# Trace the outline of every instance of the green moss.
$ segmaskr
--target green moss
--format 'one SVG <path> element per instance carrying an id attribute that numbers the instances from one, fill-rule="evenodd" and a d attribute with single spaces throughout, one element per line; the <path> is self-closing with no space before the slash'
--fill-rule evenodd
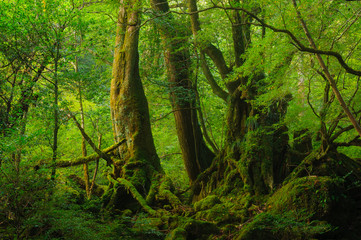
<path id="1" fill-rule="evenodd" d="M 217 223 L 217 224 L 226 222 L 230 222 L 235 221 L 241 219 L 240 215 L 244 214 L 240 211 L 231 211 L 231 209 L 224 204 L 215 204 L 211 209 L 203 210 L 205 211 L 200 211 L 196 213 L 195 218 L 200 220 L 204 220 Z"/>
<path id="2" fill-rule="evenodd" d="M 166 239 L 206 239 L 212 234 L 218 233 L 220 231 L 219 230 L 215 224 L 206 221 L 191 219 L 193 218 L 183 217 L 179 217 L 173 217 L 169 218 L 169 226 L 170 228 L 174 228 L 175 229 L 169 233 Z M 174 236 L 175 237 L 180 237 L 178 238 L 170 238 Z"/>
<path id="3" fill-rule="evenodd" d="M 217 196 L 215 195 L 210 195 L 205 198 L 199 201 L 194 204 L 194 209 L 197 211 L 205 210 L 210 209 L 215 205 L 221 203 L 221 202 Z"/>
<path id="4" fill-rule="evenodd" d="M 243 226 L 242 227 L 236 240 L 270 240 L 287 239 L 297 240 L 312 239 L 316 235 L 330 230 L 330 226 L 322 222 L 305 222 L 299 221 L 291 214 L 278 214 L 266 212 L 259 214 L 251 221 Z"/>
<path id="5" fill-rule="evenodd" d="M 101 199 L 102 205 L 103 207 L 108 206 L 111 200 L 112 196 L 114 193 L 114 189 L 115 188 L 111 187 L 107 189 L 103 195 Z"/>
<path id="6" fill-rule="evenodd" d="M 251 205 L 254 198 L 255 197 L 248 192 L 245 193 L 245 194 L 241 196 L 239 201 L 238 204 L 244 208 L 247 208 L 251 206 L 249 205 Z"/>
<path id="7" fill-rule="evenodd" d="M 340 212 L 336 209 L 344 209 L 345 205 L 345 199 L 343 194 L 344 190 L 342 180 L 329 177 L 321 177 L 311 176 L 297 179 L 290 182 L 277 191 L 268 201 L 267 203 L 272 211 L 278 212 L 293 211 L 295 216 L 306 218 L 325 220 L 330 220 L 331 222 L 335 222 L 335 213 Z"/>
<path id="8" fill-rule="evenodd" d="M 353 159 L 350 158 L 343 154 L 336 152 L 329 152 L 326 154 L 321 154 L 317 151 L 314 151 L 306 157 L 302 162 L 290 175 L 284 182 L 289 182 L 296 178 L 298 178 L 310 175 L 322 176 L 326 176 L 337 177 L 345 179 L 346 184 L 350 185 L 361 181 L 361 164 Z"/>
<path id="9" fill-rule="evenodd" d="M 173 195 L 174 187 L 172 182 L 168 177 L 164 177 L 162 180 L 162 182 L 159 188 L 159 198 L 161 198 L 168 201 L 171 205 L 175 209 L 182 205 L 182 204 L 178 197 L 174 194 Z"/>
<path id="10" fill-rule="evenodd" d="M 130 209 L 126 209 L 122 211 L 122 216 L 123 218 L 127 217 L 131 217 L 133 213 Z"/>
<path id="11" fill-rule="evenodd" d="M 130 192 L 136 201 L 141 205 L 143 209 L 151 215 L 153 216 L 157 216 L 158 215 L 156 211 L 151 208 L 147 203 L 146 201 L 142 196 L 137 190 L 133 184 L 125 179 L 121 178 L 119 178 L 114 182 L 121 184 L 126 190 Z"/>
<path id="12" fill-rule="evenodd" d="M 198 220 L 197 220 L 192 219 L 187 221 L 183 224 L 183 228 L 186 230 L 187 234 L 187 239 L 202 239 L 202 236 L 208 236 L 213 233 L 218 233 L 219 230 L 218 229 L 215 224 L 209 222 Z"/>
<path id="13" fill-rule="evenodd" d="M 187 240 L 187 233 L 185 229 L 180 227 L 177 228 L 172 231 L 166 236 L 165 240 Z"/>
<path id="14" fill-rule="evenodd" d="M 241 177 L 243 183 L 236 185 L 243 187 L 243 191 L 246 191 L 260 195 L 269 193 L 273 188 L 274 185 L 273 160 L 274 155 L 272 141 L 272 135 L 268 134 L 265 129 L 258 128 L 257 130 L 248 132 L 243 140 L 237 148 L 241 149 L 240 159 L 233 159 L 232 153 L 227 161 L 236 167 L 238 173 Z M 232 177 L 235 173 L 234 171 L 230 171 L 226 178 Z"/>
<path id="15" fill-rule="evenodd" d="M 157 179 L 153 179 L 150 189 L 146 197 L 146 201 L 149 205 L 153 204 L 154 200 L 158 190 L 159 182 Z"/>
<path id="16" fill-rule="evenodd" d="M 253 219 L 250 219 L 242 226 L 237 239 L 243 240 L 284 239 L 313 239 L 321 234 L 328 237 L 339 239 L 338 237 L 343 236 L 343 230 L 347 230 L 351 220 L 353 206 L 351 201 L 345 196 L 344 179 L 326 176 L 321 177 L 317 176 L 308 176 L 310 177 L 294 178 L 273 194 L 267 201 L 264 208 L 256 208 L 264 212 L 256 214 L 259 211 L 254 211 L 255 215 Z M 248 209 L 250 211 L 252 207 Z"/>
<path id="17" fill-rule="evenodd" d="M 133 228 L 143 229 L 141 228 L 144 228 L 159 229 L 163 224 L 162 220 L 159 218 L 154 218 L 143 216 L 139 216 L 135 222 L 134 221 Z"/>
<path id="18" fill-rule="evenodd" d="M 225 171 L 227 174 L 223 183 L 224 184 L 219 184 L 220 186 L 218 191 L 220 195 L 227 195 L 230 193 L 234 193 L 238 194 L 241 188 L 242 189 L 244 186 L 244 184 L 241 177 L 240 176 L 238 169 L 233 169 L 230 167 L 228 167 Z M 232 165 L 231 164 L 237 165 L 238 163 L 233 159 L 228 159 L 225 161 L 232 162 L 232 163 L 228 165 Z"/>

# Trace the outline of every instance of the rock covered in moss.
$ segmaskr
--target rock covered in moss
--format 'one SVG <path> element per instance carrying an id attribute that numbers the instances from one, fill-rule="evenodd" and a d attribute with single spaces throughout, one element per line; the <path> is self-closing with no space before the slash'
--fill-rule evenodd
<path id="1" fill-rule="evenodd" d="M 264 219 L 259 215 L 260 217 L 255 219 L 241 228 L 241 230 L 237 238 L 235 239 L 240 240 L 266 240 L 264 239 L 271 240 L 276 240 L 276 238 L 272 232 L 270 231 L 269 226 L 270 225 L 266 219 Z"/>
<path id="2" fill-rule="evenodd" d="M 182 239 L 207 239 L 211 234 L 215 234 L 219 232 L 219 230 L 215 224 L 205 221 L 200 220 L 196 220 L 192 218 L 186 217 L 182 217 L 178 216 L 180 217 L 173 217 L 169 219 L 169 226 L 174 229 L 168 234 L 166 238 L 167 240 Z"/>
<path id="3" fill-rule="evenodd" d="M 288 182 L 292 181 L 294 179 L 303 177 L 311 175 L 320 176 L 327 176 L 343 178 L 348 185 L 352 185 L 356 182 L 361 182 L 361 162 L 350 158 L 342 153 L 331 151 L 326 154 L 322 155 L 318 151 L 314 151 L 305 158 L 295 169 L 287 178 L 285 181 Z"/>
<path id="4" fill-rule="evenodd" d="M 210 195 L 205 198 L 195 203 L 194 206 L 195 211 L 198 211 L 210 209 L 215 205 L 221 203 L 221 202 L 217 196 L 215 195 Z"/>
<path id="5" fill-rule="evenodd" d="M 342 225 L 346 223 L 350 213 L 351 207 L 345 194 L 345 189 L 343 185 L 343 180 L 339 178 L 310 176 L 308 177 L 297 178 L 291 181 L 280 189 L 268 200 L 267 204 L 272 211 L 281 213 L 291 211 L 296 215 L 313 220 L 315 219 L 320 220 L 325 220 L 337 226 Z"/>
<path id="6" fill-rule="evenodd" d="M 242 225 L 237 239 L 241 240 L 282 239 L 312 239 L 317 238 L 321 235 L 327 238 L 336 239 L 343 235 L 346 230 L 352 216 L 353 203 L 346 194 L 347 192 L 344 185 L 345 181 L 341 178 L 325 176 L 306 176 L 308 177 L 294 178 L 272 195 L 266 203 L 262 213 L 258 214 L 252 219 L 244 225 Z"/>

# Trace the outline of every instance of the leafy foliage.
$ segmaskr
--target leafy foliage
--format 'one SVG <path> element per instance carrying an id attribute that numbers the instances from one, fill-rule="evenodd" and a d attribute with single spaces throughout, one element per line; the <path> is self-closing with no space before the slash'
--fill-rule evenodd
<path id="1" fill-rule="evenodd" d="M 332 208 L 338 204 L 353 206 L 359 204 L 359 178 L 360 138 L 339 103 L 332 88 L 336 87 L 359 125 L 361 117 L 360 75 L 348 71 L 332 53 L 339 54 L 348 66 L 357 71 L 361 70 L 360 31 L 361 27 L 359 1 L 331 1 L 272 1 L 268 0 L 252 1 L 194 1 L 199 11 L 189 13 L 190 1 L 169 1 L 171 12 L 159 13 L 152 8 L 153 1 L 144 1 L 136 7 L 140 17 L 139 71 L 148 101 L 154 141 L 165 175 L 174 182 L 165 190 L 183 201 L 176 209 L 167 198 L 159 194 L 162 176 L 156 176 L 151 186 L 140 184 L 136 190 L 142 193 L 149 192 L 144 203 L 161 217 L 152 217 L 135 207 L 131 210 L 110 208 L 113 212 L 107 212 L 104 199 L 94 196 L 87 200 L 85 189 L 69 177 L 74 174 L 80 179 L 84 179 L 84 168 L 77 166 L 57 170 L 55 180 L 50 178 L 55 150 L 60 160 L 69 161 L 82 156 L 82 135 L 69 117 L 69 111 L 78 116 L 84 111 L 84 131 L 101 150 L 114 143 L 109 96 L 117 21 L 120 7 L 128 7 L 128 1 L 94 1 L 86 2 L 78 0 L 8 0 L 0 2 L 0 200 L 0 236 L 9 239 L 165 239 L 206 238 L 271 239 L 308 239 L 351 231 L 350 236 L 357 236 L 359 209 L 340 212 Z M 210 167 L 191 184 L 186 173 L 180 145 L 169 95 L 175 91 L 179 101 L 196 100 L 195 106 L 204 136 L 208 134 L 207 145 L 212 146 L 217 156 Z M 115 165 L 137 177 L 141 168 L 143 159 L 123 168 L 123 159 L 114 158 L 114 166 L 108 166 L 102 159 L 88 163 L 90 182 L 98 187 L 112 190 Z M 182 42 L 174 52 L 188 51 L 190 65 L 185 67 L 192 85 L 190 89 L 176 88 L 169 83 L 167 65 L 167 46 L 174 43 Z M 300 19 L 301 17 L 315 43 L 327 68 L 336 83 L 332 87 L 311 46 Z M 348 227 L 326 218 L 336 212 L 343 216 L 339 219 L 351 219 Z M 209 74 L 215 83 L 227 95 L 226 99 L 219 98 L 210 83 Z M 160 25 L 172 30 L 173 36 L 162 42 Z M 57 151 L 54 146 L 56 118 L 59 122 Z M 194 31 L 194 22 L 188 23 L 196 14 L 199 19 L 198 31 Z M 239 42 L 244 44 L 241 53 L 234 50 Z M 122 203 L 135 201 L 124 194 Z M 139 174 L 140 183 L 149 181 Z M 88 156 L 95 151 L 87 145 Z M 204 198 L 190 208 L 189 203 Z M 56 91 L 59 103 L 54 102 Z"/>

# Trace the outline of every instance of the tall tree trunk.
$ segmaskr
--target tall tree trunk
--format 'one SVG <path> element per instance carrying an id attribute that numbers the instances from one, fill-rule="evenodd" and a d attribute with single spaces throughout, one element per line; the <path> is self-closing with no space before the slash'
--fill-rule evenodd
<path id="1" fill-rule="evenodd" d="M 251 111 L 251 106 L 247 101 L 252 97 L 248 89 L 240 90 L 238 86 L 246 84 L 248 80 L 246 77 L 242 78 L 236 78 L 232 80 L 228 80 L 226 84 L 228 92 L 225 91 L 218 86 L 208 68 L 204 55 L 208 55 L 212 60 L 217 68 L 221 77 L 225 80 L 232 69 L 227 66 L 224 58 L 222 52 L 209 42 L 201 43 L 196 43 L 200 48 L 200 50 L 202 69 L 207 79 L 215 94 L 224 100 L 228 102 L 227 126 L 227 140 L 230 144 L 243 137 L 247 130 L 246 121 Z M 235 66 L 238 67 L 243 64 L 241 57 L 250 42 L 250 25 L 246 24 L 247 16 L 241 15 L 236 11 L 232 11 L 230 22 L 232 23 L 232 37 L 234 44 Z M 199 21 L 199 17 L 197 3 L 195 0 L 188 0 L 188 5 L 191 15 L 191 26 L 194 37 L 197 39 L 197 35 L 201 28 Z"/>
<path id="2" fill-rule="evenodd" d="M 95 182 L 97 175 L 99 167 L 99 159 L 96 160 L 96 165 L 94 169 L 93 177 L 91 183 L 91 185 L 89 189 L 89 198 L 91 198 L 95 184 Z M 98 129 L 98 148 L 101 149 L 102 139 L 102 135 L 99 131 Z"/>
<path id="3" fill-rule="evenodd" d="M 14 154 L 13 153 L 13 157 L 15 168 L 15 169 L 18 175 L 20 175 L 20 169 L 21 155 L 22 149 L 21 151 L 22 146 L 21 145 L 20 149 L 16 150 Z M 27 119 L 27 111 L 26 111 L 22 113 L 22 116 L 19 125 L 19 137 L 24 137 L 26 129 Z"/>
<path id="4" fill-rule="evenodd" d="M 85 118 L 83 105 L 82 86 L 82 80 L 80 79 L 79 78 L 78 87 L 79 102 L 80 108 L 81 122 L 81 126 L 85 131 Z M 90 199 L 91 197 L 90 185 L 89 178 L 89 172 L 88 163 L 84 163 L 83 166 L 84 181 L 87 198 Z M 82 138 L 81 146 L 82 152 L 82 156 L 85 157 L 87 156 L 86 140 L 83 135 Z M 73 64 L 75 73 L 78 73 L 78 58 L 79 57 L 75 56 L 75 63 Z"/>
<path id="5" fill-rule="evenodd" d="M 83 167 L 84 175 L 85 187 L 88 199 L 92 198 L 91 197 L 90 188 L 89 175 L 89 171 L 88 164 L 84 162 Z M 84 130 L 85 128 L 85 119 L 83 105 L 82 93 L 82 89 L 81 82 L 79 82 L 79 102 L 80 106 L 81 122 L 81 126 Z M 81 149 L 82 147 L 82 156 L 85 157 L 87 156 L 86 140 L 82 135 Z"/>
<path id="6" fill-rule="evenodd" d="M 113 66 L 110 97 L 111 112 L 115 142 L 126 139 L 126 143 L 119 147 L 119 160 L 115 162 L 113 179 L 124 178 L 131 182 L 143 196 L 147 194 L 150 188 L 153 175 L 156 172 L 162 172 L 158 155 L 157 155 L 151 131 L 148 106 L 139 73 L 139 55 L 138 50 L 139 28 L 140 23 L 139 16 L 139 8 L 142 2 L 138 0 L 131 0 L 127 1 L 120 1 L 121 4 L 119 12 Z"/>
<path id="7" fill-rule="evenodd" d="M 59 96 L 58 75 L 58 57 L 59 47 L 57 44 L 57 55 L 55 59 L 54 76 L 54 83 L 53 81 L 54 87 L 54 100 L 53 104 L 54 118 L 53 139 L 53 143 L 52 148 L 53 152 L 52 159 L 52 164 L 51 180 L 55 180 L 56 168 L 57 155 L 58 143 L 58 137 L 59 123 L 59 119 L 58 100 Z"/>
<path id="8" fill-rule="evenodd" d="M 214 157 L 213 153 L 204 142 L 203 136 L 198 122 L 196 101 L 195 94 L 190 75 L 190 56 L 184 45 L 187 43 L 182 38 L 186 35 L 181 32 L 172 16 L 168 15 L 163 18 L 162 22 L 158 20 L 158 26 L 161 32 L 165 48 L 165 61 L 167 66 L 168 78 L 171 90 L 170 98 L 174 114 L 178 138 L 182 152 L 183 159 L 186 170 L 191 182 L 195 181 L 199 174 L 209 167 Z M 169 6 L 167 0 L 151 0 L 152 7 L 156 12 L 165 13 L 169 11 Z M 171 28 L 167 27 L 171 24 Z"/>

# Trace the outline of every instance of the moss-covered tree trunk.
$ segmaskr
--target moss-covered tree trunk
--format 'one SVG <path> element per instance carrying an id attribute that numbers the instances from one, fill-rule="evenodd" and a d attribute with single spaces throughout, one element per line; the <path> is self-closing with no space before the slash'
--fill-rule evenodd
<path id="1" fill-rule="evenodd" d="M 284 103 L 275 103 L 270 111 L 274 116 L 264 114 L 252 106 L 251 102 L 255 99 L 258 92 L 257 88 L 258 82 L 264 78 L 264 74 L 257 72 L 250 76 L 230 76 L 234 69 L 242 66 L 246 60 L 242 58 L 251 42 L 251 21 L 250 17 L 235 10 L 228 13 L 232 29 L 234 60 L 233 66 L 228 67 L 221 51 L 210 42 L 197 42 L 197 35 L 201 28 L 198 15 L 197 0 L 188 0 L 192 30 L 201 56 L 207 55 L 215 65 L 221 77 L 226 83 L 226 90 L 221 89 L 217 84 L 209 69 L 205 60 L 201 57 L 203 71 L 214 93 L 227 102 L 227 111 L 226 122 L 227 126 L 226 137 L 226 143 L 221 155 L 217 159 L 212 166 L 199 180 L 198 189 L 194 188 L 195 199 L 203 197 L 213 189 L 223 185 L 229 185 L 233 189 L 238 187 L 255 194 L 267 193 L 278 183 L 283 179 L 286 171 L 284 162 L 288 143 L 288 137 L 285 133 L 286 129 L 282 127 L 276 131 L 269 127 L 281 119 L 281 105 L 285 107 Z M 240 1 L 230 1 L 230 5 L 237 5 Z"/>
<path id="2" fill-rule="evenodd" d="M 177 24 L 171 15 L 167 15 L 157 22 L 157 26 L 160 30 L 165 48 L 165 61 L 167 66 L 168 78 L 171 89 L 170 98 L 174 114 L 178 138 L 182 152 L 183 159 L 186 170 L 191 182 L 195 181 L 199 174 L 210 166 L 214 157 L 213 153 L 205 143 L 201 129 L 198 122 L 197 111 L 196 98 L 191 78 L 190 67 L 190 56 L 188 51 L 185 46 L 185 34 Z M 151 0 L 152 7 L 155 11 L 163 14 L 169 11 L 168 0 Z"/>
<path id="3" fill-rule="evenodd" d="M 117 29 L 113 67 L 113 76 L 111 84 L 111 97 L 110 101 L 115 143 L 125 138 L 127 142 L 119 147 L 119 158 L 113 162 L 114 168 L 112 179 L 124 178 L 136 187 L 140 194 L 145 196 L 151 187 L 152 179 L 156 173 L 162 171 L 152 137 L 147 99 L 146 99 L 139 73 L 139 58 L 138 49 L 139 27 L 139 8 L 142 1 L 134 0 L 120 1 L 120 6 Z M 129 199 L 129 194 L 119 193 L 115 200 L 120 202 L 122 197 Z"/>

